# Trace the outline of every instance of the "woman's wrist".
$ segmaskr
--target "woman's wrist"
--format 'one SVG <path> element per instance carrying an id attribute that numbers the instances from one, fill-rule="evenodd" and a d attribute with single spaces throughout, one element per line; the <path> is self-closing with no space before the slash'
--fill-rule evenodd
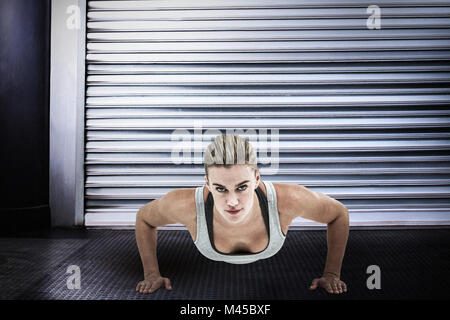
<path id="1" fill-rule="evenodd" d="M 340 275 L 338 273 L 327 271 L 326 270 L 323 274 L 323 276 L 330 275 L 331 275 L 337 278 L 340 278 Z"/>
<path id="2" fill-rule="evenodd" d="M 150 278 L 156 278 L 160 277 L 160 275 L 159 271 L 154 271 L 156 272 L 150 272 L 144 273 L 144 279 L 146 280 Z"/>

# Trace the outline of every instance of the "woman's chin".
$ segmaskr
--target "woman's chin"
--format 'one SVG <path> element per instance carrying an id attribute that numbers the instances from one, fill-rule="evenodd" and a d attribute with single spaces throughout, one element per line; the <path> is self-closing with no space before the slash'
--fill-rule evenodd
<path id="1" fill-rule="evenodd" d="M 224 215 L 227 220 L 233 223 L 237 223 L 243 220 L 244 220 L 247 215 L 247 211 L 246 213 L 244 209 L 239 210 L 239 212 L 235 213 L 231 213 L 225 210 L 223 215 Z"/>

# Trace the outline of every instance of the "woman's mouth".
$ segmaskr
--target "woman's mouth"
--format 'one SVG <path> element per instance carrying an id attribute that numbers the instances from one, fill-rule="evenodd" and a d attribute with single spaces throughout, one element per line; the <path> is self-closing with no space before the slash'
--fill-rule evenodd
<path id="1" fill-rule="evenodd" d="M 233 214 L 233 215 L 238 213 L 242 210 L 241 209 L 237 210 L 226 210 L 227 213 L 232 214 Z"/>

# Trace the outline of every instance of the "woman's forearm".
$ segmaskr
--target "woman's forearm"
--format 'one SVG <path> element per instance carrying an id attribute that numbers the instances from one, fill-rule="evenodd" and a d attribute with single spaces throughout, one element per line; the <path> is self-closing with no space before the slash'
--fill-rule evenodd
<path id="1" fill-rule="evenodd" d="M 160 275 L 159 270 L 157 258 L 156 248 L 157 244 L 157 228 L 151 226 L 146 223 L 141 216 L 142 215 L 138 212 L 136 219 L 135 231 L 137 244 L 142 263 L 143 264 L 144 278 L 155 275 Z"/>
<path id="2" fill-rule="evenodd" d="M 326 272 L 334 274 L 338 277 L 340 277 L 342 263 L 346 247 L 348 237 L 349 229 L 349 218 L 348 211 L 346 210 L 341 214 L 334 220 L 327 225 L 327 257 L 326 264 L 324 270 L 324 276 Z"/>

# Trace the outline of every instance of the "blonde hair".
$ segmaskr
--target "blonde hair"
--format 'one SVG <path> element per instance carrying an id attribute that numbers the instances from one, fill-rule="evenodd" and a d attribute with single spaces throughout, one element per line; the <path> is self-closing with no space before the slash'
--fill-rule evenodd
<path id="1" fill-rule="evenodd" d="M 221 166 L 228 167 L 237 164 L 246 164 L 253 168 L 255 172 L 258 170 L 256 152 L 252 145 L 244 138 L 236 134 L 222 134 L 215 137 L 215 138 L 208 146 L 205 151 L 204 158 L 204 165 L 207 178 L 208 176 L 208 168 L 214 166 Z"/>

